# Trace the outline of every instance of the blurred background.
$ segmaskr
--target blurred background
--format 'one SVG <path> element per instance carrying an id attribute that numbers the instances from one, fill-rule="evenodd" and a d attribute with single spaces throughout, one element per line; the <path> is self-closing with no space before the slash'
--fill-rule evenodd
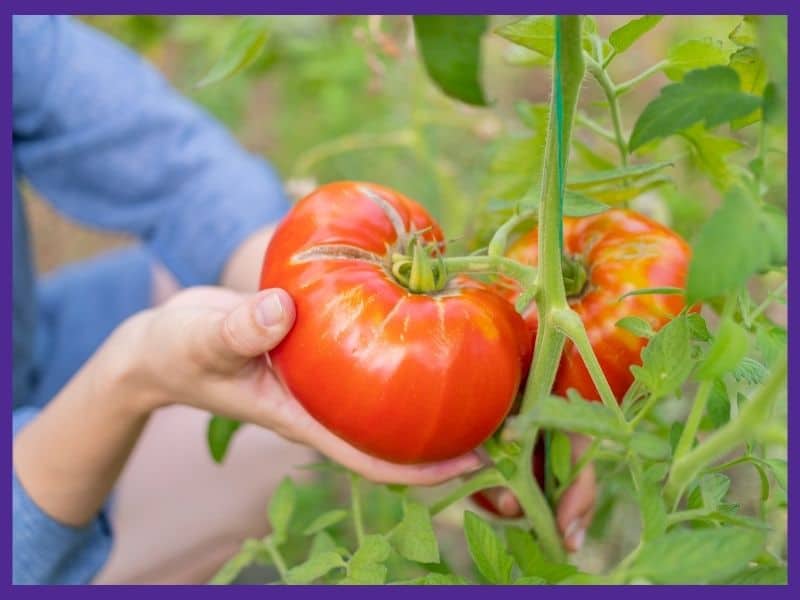
<path id="1" fill-rule="evenodd" d="M 531 185 L 522 164 L 542 149 L 540 111 L 518 104 L 522 98 L 535 106 L 547 102 L 550 86 L 550 70 L 536 67 L 537 58 L 521 53 L 500 37 L 487 33 L 484 42 L 483 84 L 491 102 L 486 109 L 470 108 L 447 98 L 429 81 L 416 54 L 410 16 L 272 16 L 266 51 L 254 64 L 230 80 L 201 88 L 196 86 L 223 53 L 238 28 L 241 17 L 205 16 L 86 16 L 83 20 L 115 37 L 146 57 L 182 92 L 223 121 L 249 151 L 263 155 L 276 166 L 292 199 L 308 193 L 319 183 L 340 179 L 370 180 L 394 187 L 425 204 L 443 225 L 451 241 L 475 247 L 488 223 L 486 208 L 495 200 L 517 200 Z M 631 200 L 635 207 L 668 224 L 690 239 L 719 201 L 728 171 L 752 159 L 752 150 L 738 153 L 739 145 L 725 146 L 725 153 L 705 155 L 686 140 L 676 136 L 660 147 L 661 159 L 681 158 L 658 187 L 636 190 Z M 60 217 L 30 190 L 25 190 L 38 269 L 43 273 L 129 241 L 123 236 L 90 230 Z M 710 39 L 732 51 L 729 34 L 742 19 L 738 16 L 688 17 L 668 16 L 610 68 L 615 82 L 625 81 L 665 58 L 670 46 L 687 39 Z M 601 473 L 606 486 L 598 505 L 593 535 L 577 559 L 586 570 L 599 571 L 622 555 L 637 538 L 639 525 L 636 507 L 619 502 L 625 483 Z M 571 171 L 610 169 L 620 164 L 616 147 L 602 137 L 581 126 L 577 129 Z M 621 98 L 623 129 L 629 132 L 642 109 L 670 80 L 660 71 Z M 399 499 L 384 489 L 372 488 L 365 503 L 368 517 L 377 529 L 382 521 L 392 523 L 400 513 Z M 597 83 L 587 78 L 581 97 L 581 112 L 604 127 L 610 128 L 608 109 Z M 339 492 L 323 472 L 317 485 L 306 489 L 297 504 L 311 518 Z M 758 496 L 758 477 L 745 467 L 734 474 L 734 493 L 744 501 Z M 771 190 L 780 205 L 785 204 L 785 154 L 773 156 Z M 449 544 L 442 539 L 443 550 L 455 560 L 467 558 L 462 532 L 454 526 Z M 598 29 L 604 37 L 631 17 L 597 16 Z M 757 127 L 745 127 L 725 134 L 748 145 L 756 138 Z M 463 505 L 442 514 L 441 526 L 460 525 Z M 264 573 L 245 574 L 240 581 L 264 581 Z M 492 17 L 492 27 L 511 21 L 512 17 Z M 602 547 L 592 540 L 603 537 L 609 545 Z M 771 315 L 781 323 L 786 313 Z"/>

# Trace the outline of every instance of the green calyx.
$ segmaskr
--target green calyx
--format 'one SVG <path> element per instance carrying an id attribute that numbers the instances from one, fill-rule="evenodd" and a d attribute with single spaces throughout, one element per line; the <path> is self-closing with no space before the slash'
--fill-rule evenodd
<path id="1" fill-rule="evenodd" d="M 391 272 L 395 279 L 410 291 L 414 293 L 433 293 L 442 290 L 446 285 L 449 278 L 445 264 L 436 247 L 431 244 L 426 244 L 416 235 L 409 241 L 407 254 L 397 253 L 392 254 Z"/>
<path id="2" fill-rule="evenodd" d="M 582 262 L 564 255 L 562 258 L 562 271 L 566 296 L 569 298 L 579 296 L 584 290 L 587 280 L 587 274 L 586 269 Z"/>

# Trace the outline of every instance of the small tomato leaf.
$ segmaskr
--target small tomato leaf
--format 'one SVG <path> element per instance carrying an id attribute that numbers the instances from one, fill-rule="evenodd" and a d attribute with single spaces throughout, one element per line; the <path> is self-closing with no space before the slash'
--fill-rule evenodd
<path id="1" fill-rule="evenodd" d="M 222 463 L 226 454 L 231 441 L 234 435 L 241 425 L 241 422 L 223 417 L 217 416 L 212 416 L 209 421 L 207 431 L 207 441 L 209 449 L 213 459 L 217 463 Z"/>
<path id="2" fill-rule="evenodd" d="M 616 326 L 629 332 L 635 335 L 635 336 L 648 339 L 655 335 L 655 332 L 649 322 L 639 317 L 633 316 L 626 316 L 616 322 Z"/>
<path id="3" fill-rule="evenodd" d="M 348 511 L 341 509 L 334 509 L 317 516 L 304 530 L 304 535 L 313 535 L 338 523 L 345 519 L 348 515 Z"/>
<path id="4" fill-rule="evenodd" d="M 514 562 L 512 558 L 505 550 L 500 540 L 493 530 L 491 526 L 471 511 L 466 511 L 464 521 L 465 533 L 470 554 L 478 569 L 488 582 L 496 584 L 507 584 L 511 582 L 511 573 Z"/>
<path id="5" fill-rule="evenodd" d="M 202 80 L 197 83 L 196 87 L 202 87 L 228 79 L 242 71 L 256 60 L 260 56 L 266 45 L 268 38 L 268 23 L 263 16 L 250 16 L 243 19 L 233 38 L 219 60 Z"/>
<path id="6" fill-rule="evenodd" d="M 632 20 L 620 27 L 614 30 L 609 36 L 608 41 L 617 53 L 621 53 L 628 49 L 641 37 L 656 26 L 663 18 L 662 16 L 651 15 L 647 15 Z"/>
<path id="7" fill-rule="evenodd" d="M 282 544 L 288 536 L 290 523 L 295 504 L 296 494 L 296 490 L 293 482 L 289 477 L 285 477 L 281 482 L 275 491 L 270 501 L 268 508 L 268 516 L 272 529 L 272 537 L 276 545 Z"/>
<path id="8" fill-rule="evenodd" d="M 313 555 L 305 562 L 290 569 L 286 575 L 286 582 L 290 584 L 309 584 L 337 568 L 344 568 L 346 564 L 342 557 L 337 553 L 333 551 L 325 551 Z"/>
<path id="9" fill-rule="evenodd" d="M 560 431 L 555 431 L 551 434 L 549 450 L 549 460 L 551 469 L 558 482 L 567 482 L 571 471 L 571 445 L 569 437 L 564 433 Z"/>
<path id="10" fill-rule="evenodd" d="M 429 511 L 425 505 L 410 500 L 405 502 L 403 519 L 397 526 L 391 538 L 392 544 L 400 555 L 412 561 L 420 563 L 436 563 L 440 559 L 438 544 L 433 528 Z"/>

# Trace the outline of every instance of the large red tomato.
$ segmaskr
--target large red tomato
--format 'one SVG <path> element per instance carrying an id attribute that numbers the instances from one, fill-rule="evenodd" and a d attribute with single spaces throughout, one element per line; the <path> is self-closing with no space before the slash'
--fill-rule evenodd
<path id="1" fill-rule="evenodd" d="M 530 342 L 521 318 L 507 301 L 476 281 L 461 277 L 451 279 L 443 289 L 429 293 L 412 293 L 392 275 L 393 255 L 406 253 L 413 233 L 443 248 L 442 232 L 422 206 L 393 190 L 370 183 L 344 182 L 325 185 L 300 201 L 278 227 L 266 252 L 260 288 L 283 287 L 296 302 L 296 323 L 286 338 L 270 354 L 273 366 L 286 385 L 312 416 L 340 437 L 371 455 L 399 463 L 420 463 L 453 458 L 478 446 L 500 425 L 510 409 L 523 372 L 523 357 L 530 353 Z"/>
<path id="2" fill-rule="evenodd" d="M 684 309 L 684 296 L 679 294 L 654 294 L 620 297 L 630 291 L 646 288 L 685 287 L 691 248 L 681 237 L 667 228 L 637 213 L 628 210 L 614 209 L 589 217 L 564 219 L 564 249 L 566 254 L 581 262 L 586 269 L 587 281 L 581 293 L 570 299 L 570 305 L 582 319 L 595 353 L 617 399 L 621 399 L 634 380 L 629 366 L 641 364 L 640 353 L 646 341 L 615 325 L 625 316 L 636 316 L 648 321 L 655 331 Z M 568 341 L 556 376 L 553 392 L 563 396 L 572 387 L 588 400 L 600 400 L 599 395 L 575 346 Z M 538 231 L 534 229 L 511 245 L 508 256 L 522 263 L 536 265 L 538 255 Z M 530 305 L 523 316 L 534 340 L 539 320 L 535 304 Z M 502 282 L 507 286 L 505 294 L 513 301 L 520 293 L 514 282 Z"/>

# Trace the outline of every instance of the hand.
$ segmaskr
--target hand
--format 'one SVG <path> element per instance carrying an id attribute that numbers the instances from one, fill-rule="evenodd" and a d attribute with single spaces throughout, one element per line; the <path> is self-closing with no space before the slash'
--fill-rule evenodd
<path id="1" fill-rule="evenodd" d="M 586 530 L 590 524 L 593 516 L 596 491 L 596 481 L 594 468 L 591 462 L 583 468 L 559 500 L 556 512 L 556 521 L 564 540 L 564 547 L 571 552 L 575 552 L 583 545 Z M 522 509 L 512 492 L 508 488 L 498 487 L 484 490 L 483 494 L 501 516 L 512 518 L 522 516 Z M 590 442 L 587 437 L 576 434 L 570 434 L 573 464 L 584 454 Z"/>
<path id="2" fill-rule="evenodd" d="M 273 289 L 250 295 L 214 287 L 199 287 L 183 291 L 158 308 L 136 316 L 123 326 L 128 329 L 126 338 L 133 341 L 133 349 L 127 344 L 123 345 L 125 354 L 139 356 L 136 372 L 141 401 L 140 410 L 147 412 L 165 405 L 179 403 L 271 429 L 287 439 L 308 445 L 372 481 L 420 485 L 432 485 L 480 468 L 480 458 L 475 452 L 440 463 L 421 465 L 396 465 L 367 455 L 340 439 L 317 422 L 283 386 L 271 369 L 265 353 L 277 345 L 290 329 L 294 320 L 294 307 L 290 297 L 283 290 Z"/>

